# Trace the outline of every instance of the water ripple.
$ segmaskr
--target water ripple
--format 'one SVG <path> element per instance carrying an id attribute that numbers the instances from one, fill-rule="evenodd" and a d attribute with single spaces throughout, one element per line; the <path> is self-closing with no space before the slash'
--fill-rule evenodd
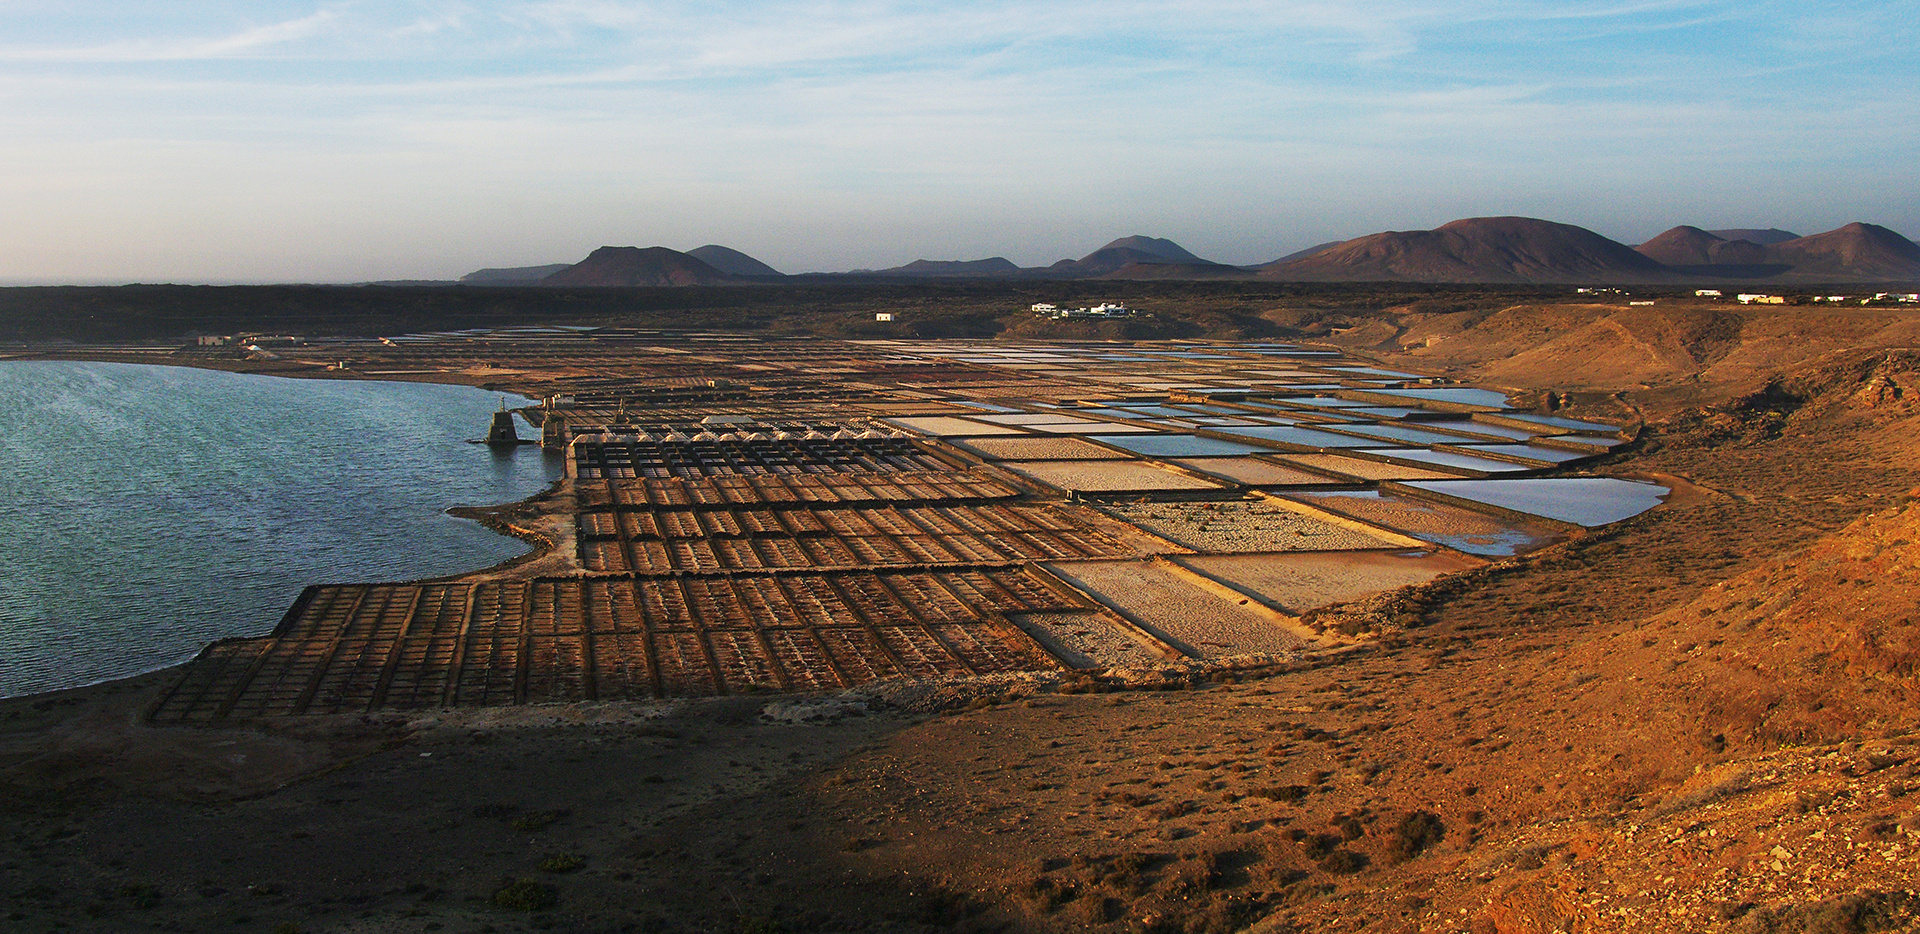
<path id="1" fill-rule="evenodd" d="M 404 580 L 472 571 L 521 554 L 525 545 L 444 513 L 449 506 L 506 503 L 533 495 L 559 475 L 559 463 L 530 447 L 503 456 L 464 441 L 483 434 L 500 395 L 467 388 L 413 383 L 295 380 L 176 368 L 90 363 L 0 362 L 0 692 L 0 696 L 42 692 L 132 674 L 183 661 L 213 639 L 270 632 L 302 587 L 312 583 Z"/>

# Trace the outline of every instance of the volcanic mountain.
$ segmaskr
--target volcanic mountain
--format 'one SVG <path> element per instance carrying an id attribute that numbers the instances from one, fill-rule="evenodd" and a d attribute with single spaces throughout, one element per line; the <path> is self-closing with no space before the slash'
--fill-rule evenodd
<path id="1" fill-rule="evenodd" d="M 1762 244 L 1742 239 L 1730 240 L 1696 227 L 1683 225 L 1673 228 L 1634 248 L 1638 252 L 1668 266 L 1693 267 L 1721 264 L 1760 264 L 1768 262 L 1767 250 Z"/>
<path id="2" fill-rule="evenodd" d="M 781 273 L 766 264 L 744 253 L 727 247 L 709 244 L 689 251 L 685 254 L 699 260 L 727 275 L 749 277 L 783 277 Z"/>
<path id="3" fill-rule="evenodd" d="M 1770 245 L 1797 239 L 1802 235 L 1777 228 L 1760 229 L 1748 228 L 1746 229 L 1724 229 L 1707 231 L 1715 236 L 1725 240 L 1743 240 L 1762 245 Z"/>
<path id="4" fill-rule="evenodd" d="M 521 286 L 537 284 L 543 279 L 568 267 L 570 264 L 561 263 L 540 266 L 481 269 L 459 278 L 460 284 L 478 286 Z"/>
<path id="5" fill-rule="evenodd" d="M 1145 265 L 1182 267 L 1168 272 L 1190 271 L 1203 274 L 1221 264 L 1202 259 L 1168 239 L 1136 235 L 1115 240 L 1078 260 L 1062 260 L 1040 271 L 1044 275 L 1057 278 L 1090 278 L 1115 273 L 1133 265 Z"/>
<path id="6" fill-rule="evenodd" d="M 1770 246 L 1767 250 L 1772 261 L 1791 265 L 1793 278 L 1807 280 L 1920 280 L 1920 245 L 1885 227 L 1856 222 L 1828 232 L 1799 238 Z"/>
<path id="7" fill-rule="evenodd" d="M 1270 266 L 1288 262 L 1317 254 L 1340 245 L 1348 241 L 1329 241 L 1290 253 L 1262 266 Z"/>
<path id="8" fill-rule="evenodd" d="M 731 281 L 731 277 L 705 262 L 688 254 L 662 247 L 640 248 L 603 246 L 592 253 L 584 260 L 551 275 L 539 282 L 543 286 L 588 287 L 680 286 L 722 284 Z"/>
<path id="9" fill-rule="evenodd" d="M 969 261 L 958 260 L 942 261 L 919 259 L 902 266 L 876 271 L 869 274 L 891 276 L 930 277 L 1005 278 L 1019 275 L 1021 271 L 1017 265 L 1001 256 L 986 259 Z"/>
<path id="10" fill-rule="evenodd" d="M 1535 283 L 1654 282 L 1672 279 L 1672 272 L 1658 262 L 1608 238 L 1576 226 L 1523 217 L 1490 217 L 1458 220 L 1431 231 L 1387 232 L 1354 239 L 1309 255 L 1264 267 L 1259 274 L 1263 278 L 1303 281 L 1387 281 Z"/>

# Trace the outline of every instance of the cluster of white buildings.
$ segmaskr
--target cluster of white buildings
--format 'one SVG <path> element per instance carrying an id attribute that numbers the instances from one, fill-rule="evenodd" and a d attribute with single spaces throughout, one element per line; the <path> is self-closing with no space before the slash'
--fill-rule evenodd
<path id="1" fill-rule="evenodd" d="M 1031 306 L 1032 312 L 1040 316 L 1056 319 L 1079 318 L 1121 318 L 1134 316 L 1135 312 L 1122 304 L 1104 303 L 1087 308 L 1063 308 L 1051 303 L 1037 303 Z"/>
<path id="2" fill-rule="evenodd" d="M 1891 302 L 1911 304 L 1920 303 L 1920 293 L 1895 293 L 1879 292 L 1870 297 L 1861 297 L 1856 300 L 1862 305 Z M 1787 304 L 1786 297 L 1761 293 L 1739 293 L 1735 297 L 1740 304 Z M 1857 297 L 1845 295 L 1811 295 L 1808 300 L 1814 303 L 1836 304 L 1855 301 Z M 1718 289 L 1700 289 L 1693 292 L 1697 298 L 1723 298 L 1723 293 Z"/>

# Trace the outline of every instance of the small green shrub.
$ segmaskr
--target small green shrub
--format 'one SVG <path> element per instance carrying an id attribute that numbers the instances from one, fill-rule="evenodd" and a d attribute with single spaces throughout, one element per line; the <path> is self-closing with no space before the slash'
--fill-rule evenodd
<path id="1" fill-rule="evenodd" d="M 558 903 L 558 893 L 554 887 L 531 879 L 511 879 L 503 883 L 492 895 L 490 901 L 496 907 L 512 911 L 535 912 L 550 909 Z"/>

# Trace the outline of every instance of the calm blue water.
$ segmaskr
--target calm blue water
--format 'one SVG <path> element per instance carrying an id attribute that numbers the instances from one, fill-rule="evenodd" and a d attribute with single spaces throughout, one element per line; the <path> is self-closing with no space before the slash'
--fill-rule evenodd
<path id="1" fill-rule="evenodd" d="M 0 599 L 0 696 L 46 691 L 147 671 L 184 660 L 212 639 L 267 633 L 307 584 L 406 580 L 477 570 L 526 552 L 525 544 L 443 513 L 449 506 L 499 504 L 531 496 L 559 476 L 560 464 L 529 445 L 506 455 L 464 441 L 483 436 L 501 396 L 471 388 L 409 383 L 280 379 L 179 368 L 85 363 L 0 362 Z"/>
<path id="2" fill-rule="evenodd" d="M 1426 481 L 1410 482 L 1410 486 L 1590 527 L 1596 527 L 1625 519 L 1657 506 L 1670 491 L 1667 487 L 1649 483 L 1602 477 L 1572 477 L 1566 478 Z"/>

